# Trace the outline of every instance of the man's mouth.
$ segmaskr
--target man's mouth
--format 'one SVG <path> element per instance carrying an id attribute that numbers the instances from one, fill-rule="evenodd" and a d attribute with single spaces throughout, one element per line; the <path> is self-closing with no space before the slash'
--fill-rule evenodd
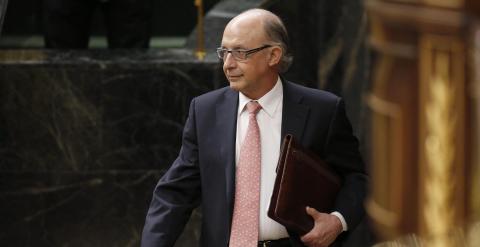
<path id="1" fill-rule="evenodd" d="M 241 75 L 229 75 L 228 78 L 231 79 L 237 79 L 241 77 Z"/>

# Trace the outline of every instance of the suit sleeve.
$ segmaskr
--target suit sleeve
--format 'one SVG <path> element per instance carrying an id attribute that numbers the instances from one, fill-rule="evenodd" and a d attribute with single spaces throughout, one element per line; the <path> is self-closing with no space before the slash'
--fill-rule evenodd
<path id="1" fill-rule="evenodd" d="M 357 138 L 353 135 L 351 125 L 346 115 L 344 101 L 338 98 L 336 106 L 335 112 L 330 124 L 326 145 L 326 160 L 343 178 L 343 184 L 335 203 L 335 207 L 334 211 L 340 212 L 346 221 L 349 229 L 353 229 L 360 221 L 365 213 L 364 206 L 364 201 L 366 194 L 367 177 L 363 161 L 359 152 L 359 146 Z"/>
<path id="2" fill-rule="evenodd" d="M 182 146 L 179 155 L 170 168 L 159 181 L 154 190 L 152 200 L 147 214 L 141 242 L 141 247 L 172 247 L 183 230 L 183 229 L 191 214 L 192 210 L 200 204 L 201 198 L 201 187 L 200 174 L 198 160 L 198 152 L 195 117 L 195 98 L 191 103 L 188 117 L 183 131 Z"/>

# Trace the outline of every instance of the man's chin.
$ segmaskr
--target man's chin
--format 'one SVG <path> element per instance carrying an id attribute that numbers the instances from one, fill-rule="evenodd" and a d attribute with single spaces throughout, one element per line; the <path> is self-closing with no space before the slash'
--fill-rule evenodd
<path id="1" fill-rule="evenodd" d="M 236 91 L 241 91 L 241 84 L 237 82 L 234 82 L 230 81 L 230 88 Z"/>

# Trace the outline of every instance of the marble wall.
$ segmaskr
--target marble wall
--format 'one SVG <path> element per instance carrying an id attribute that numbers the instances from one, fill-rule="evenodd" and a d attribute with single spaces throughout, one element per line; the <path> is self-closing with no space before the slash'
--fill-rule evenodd
<path id="1" fill-rule="evenodd" d="M 20 51 L 0 51 L 0 246 L 138 246 L 145 215 L 154 185 L 176 156 L 180 145 L 182 128 L 186 117 L 190 100 L 201 93 L 223 86 L 223 76 L 216 58 L 199 63 L 188 50 L 176 50 L 141 52 L 120 52 L 96 51 L 70 52 Z M 193 221 L 177 246 L 187 246 L 197 237 L 199 215 L 195 211 Z"/>

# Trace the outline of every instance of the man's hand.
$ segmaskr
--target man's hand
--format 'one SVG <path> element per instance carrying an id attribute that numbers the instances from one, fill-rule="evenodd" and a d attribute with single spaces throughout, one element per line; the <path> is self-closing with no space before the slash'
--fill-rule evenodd
<path id="1" fill-rule="evenodd" d="M 319 212 L 313 208 L 307 207 L 306 211 L 314 220 L 314 226 L 312 230 L 300 238 L 307 247 L 328 247 L 337 237 L 341 233 L 343 229 L 340 220 L 336 216 Z"/>

